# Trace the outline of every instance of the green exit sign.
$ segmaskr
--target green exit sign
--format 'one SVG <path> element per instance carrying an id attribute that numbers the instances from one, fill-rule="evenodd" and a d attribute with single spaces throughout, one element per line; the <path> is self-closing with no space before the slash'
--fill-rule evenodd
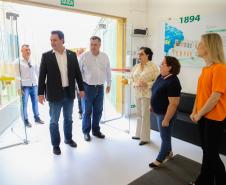
<path id="1" fill-rule="evenodd" d="M 61 0 L 61 5 L 66 6 L 74 7 L 74 0 Z"/>

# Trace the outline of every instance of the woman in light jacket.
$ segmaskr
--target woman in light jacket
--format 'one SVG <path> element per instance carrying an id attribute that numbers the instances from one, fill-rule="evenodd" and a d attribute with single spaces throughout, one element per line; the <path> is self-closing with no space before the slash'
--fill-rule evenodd
<path id="1" fill-rule="evenodd" d="M 149 105 L 150 99 L 150 90 L 152 86 L 153 83 L 157 77 L 159 73 L 159 71 L 157 65 L 152 62 L 152 59 L 153 53 L 151 49 L 147 47 L 141 47 L 139 51 L 139 59 L 140 63 L 135 65 L 132 70 L 131 74 L 132 84 L 134 88 L 135 92 L 136 103 L 137 113 L 137 124 L 135 137 L 134 135 L 132 138 L 133 139 L 141 140 L 140 141 L 139 145 L 144 145 L 150 142 L 150 113 L 149 109 L 150 103 Z"/>

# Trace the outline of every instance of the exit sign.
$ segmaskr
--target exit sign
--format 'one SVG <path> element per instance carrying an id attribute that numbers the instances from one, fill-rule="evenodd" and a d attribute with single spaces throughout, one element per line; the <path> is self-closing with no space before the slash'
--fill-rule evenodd
<path id="1" fill-rule="evenodd" d="M 74 7 L 74 0 L 61 0 L 61 5 L 66 6 Z"/>

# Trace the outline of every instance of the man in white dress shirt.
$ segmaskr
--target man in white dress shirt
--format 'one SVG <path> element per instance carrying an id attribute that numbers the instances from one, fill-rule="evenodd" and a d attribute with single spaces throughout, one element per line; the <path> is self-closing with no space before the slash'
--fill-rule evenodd
<path id="1" fill-rule="evenodd" d="M 30 57 L 31 53 L 29 46 L 30 45 L 24 44 L 23 44 L 21 48 L 22 58 L 21 56 L 20 63 L 18 59 L 16 62 L 16 72 L 18 77 L 17 84 L 17 90 L 20 95 L 22 95 L 22 108 L 23 106 L 22 112 L 22 116 L 25 126 L 30 127 L 32 126 L 28 119 L 27 109 L 27 105 L 29 96 L 30 96 L 31 100 L 35 123 L 44 124 L 44 122 L 40 119 L 39 115 L 38 106 L 38 95 L 37 91 L 38 79 L 38 69 L 37 65 L 33 64 Z"/>
<path id="2" fill-rule="evenodd" d="M 101 40 L 98 36 L 94 36 L 90 38 L 90 51 L 84 53 L 80 58 L 79 63 L 81 71 L 83 78 L 85 95 L 82 99 L 82 107 L 83 111 L 82 124 L 82 130 L 84 134 L 84 138 L 87 142 L 91 140 L 90 134 L 91 128 L 93 135 L 99 138 L 105 138 L 105 135 L 100 132 L 100 128 L 99 123 L 101 119 L 103 109 L 104 89 L 104 85 L 105 81 L 107 82 L 106 93 L 110 93 L 111 80 L 111 76 L 110 63 L 108 57 L 105 53 L 100 51 Z"/>

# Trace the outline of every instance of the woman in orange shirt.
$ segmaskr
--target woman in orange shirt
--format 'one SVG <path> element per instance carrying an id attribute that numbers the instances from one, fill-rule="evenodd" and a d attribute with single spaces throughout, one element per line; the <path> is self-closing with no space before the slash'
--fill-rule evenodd
<path id="1" fill-rule="evenodd" d="M 202 163 L 201 172 L 195 182 L 188 183 L 191 185 L 226 185 L 226 176 L 224 164 L 220 158 L 219 153 L 219 149 L 221 141 L 223 132 L 226 122 L 226 68 L 223 48 L 223 44 L 221 38 L 218 34 L 214 33 L 203 34 L 197 49 L 198 56 L 204 59 L 206 65 L 203 69 L 198 81 L 197 94 L 195 102 L 192 113 L 190 116 L 191 120 L 198 123 L 201 141 L 201 145 L 203 152 L 203 159 Z"/>

